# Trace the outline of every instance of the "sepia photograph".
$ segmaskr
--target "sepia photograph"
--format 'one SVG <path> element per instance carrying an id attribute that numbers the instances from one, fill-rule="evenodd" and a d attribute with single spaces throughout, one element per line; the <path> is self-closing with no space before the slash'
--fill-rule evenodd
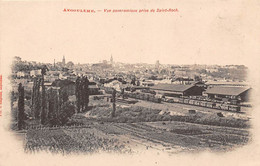
<path id="1" fill-rule="evenodd" d="M 22 165 L 35 165 L 38 159 L 42 165 L 71 165 L 75 159 L 79 165 L 84 165 L 88 162 L 94 165 L 118 165 L 170 165 L 174 164 L 185 165 L 207 165 L 211 161 L 219 161 L 228 165 L 233 162 L 237 165 L 260 165 L 258 158 L 259 150 L 258 120 L 259 80 L 259 41 L 255 34 L 260 34 L 254 19 L 260 4 L 257 0 L 249 3 L 243 0 L 235 1 L 165 1 L 160 2 L 142 1 L 135 1 L 125 4 L 118 1 L 105 2 L 83 1 L 74 2 L 70 1 L 39 2 L 23 1 L 0 1 L 0 18 L 1 102 L 0 112 L 1 142 L 0 165 L 12 165 L 21 161 Z M 112 162 L 111 156 L 116 156 L 119 162 Z M 17 160 L 11 161 L 10 155 L 17 156 Z M 26 158 L 28 162 L 22 160 Z"/>

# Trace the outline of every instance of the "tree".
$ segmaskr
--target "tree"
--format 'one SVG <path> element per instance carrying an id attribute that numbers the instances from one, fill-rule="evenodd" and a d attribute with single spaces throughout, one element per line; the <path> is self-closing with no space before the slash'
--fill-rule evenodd
<path id="1" fill-rule="evenodd" d="M 61 103 L 62 104 L 63 104 L 69 100 L 69 98 L 67 97 L 69 97 L 65 89 L 61 89 L 60 92 L 61 97 L 60 95 Z"/>
<path id="2" fill-rule="evenodd" d="M 79 100 L 80 110 L 79 108 L 80 112 L 82 112 L 84 108 L 83 109 L 84 102 L 83 87 L 83 82 L 81 77 L 79 84 Z"/>
<path id="3" fill-rule="evenodd" d="M 17 115 L 18 123 L 18 129 L 21 130 L 23 128 L 24 124 L 24 117 L 25 119 L 24 110 L 24 88 L 20 82 L 19 84 L 18 91 L 19 95 L 18 93 L 19 97 L 18 102 L 18 117 Z"/>
<path id="4" fill-rule="evenodd" d="M 78 77 L 75 84 L 76 84 L 76 91 L 75 89 L 76 98 L 77 112 L 81 112 L 85 110 L 87 110 L 89 102 L 89 81 L 87 77 L 78 78 L 80 77 Z"/>
<path id="5" fill-rule="evenodd" d="M 194 78 L 195 81 L 202 81 L 202 78 L 199 76 L 195 75 Z"/>
<path id="6" fill-rule="evenodd" d="M 136 85 L 139 86 L 140 86 L 140 81 L 138 80 Z"/>
<path id="7" fill-rule="evenodd" d="M 31 105 L 33 117 L 36 119 L 39 119 L 40 117 L 41 101 L 40 87 L 41 83 L 41 78 L 35 78 L 34 81 L 33 86 L 32 99 L 31 97 L 32 102 Z"/>
<path id="8" fill-rule="evenodd" d="M 83 104 L 84 110 L 87 110 L 89 102 L 89 86 L 88 88 L 89 84 L 89 81 L 87 77 L 84 77 L 83 80 L 84 81 L 83 88 L 83 92 L 84 100 Z"/>
<path id="9" fill-rule="evenodd" d="M 14 59 L 16 61 L 21 61 L 22 60 L 21 57 L 15 56 Z"/>
<path id="10" fill-rule="evenodd" d="M 42 87 L 42 99 L 41 112 L 41 116 L 40 114 L 41 120 L 41 124 L 45 124 L 46 122 L 46 99 L 45 94 L 46 96 L 45 91 L 44 79 L 44 75 L 45 75 L 47 70 L 48 70 L 46 66 L 47 65 L 44 65 L 41 70 L 42 78 L 42 83 L 41 81 Z"/>
<path id="11" fill-rule="evenodd" d="M 131 81 L 132 86 L 133 85 L 136 85 L 136 82 L 135 84 L 136 80 L 134 77 Z"/>
<path id="12" fill-rule="evenodd" d="M 60 101 L 59 100 L 59 92 L 58 94 L 56 90 L 55 92 L 52 88 L 48 91 L 48 112 L 47 116 L 48 120 L 48 124 L 52 126 L 55 125 L 60 125 L 60 122 L 58 118 L 59 116 Z"/>
<path id="13" fill-rule="evenodd" d="M 75 89 L 76 103 L 76 108 L 77 112 L 80 112 L 80 79 L 78 76 L 75 82 Z"/>
<path id="14" fill-rule="evenodd" d="M 124 100 L 125 96 L 125 92 L 124 94 L 125 90 L 123 87 L 121 90 L 122 97 Z"/>
<path id="15" fill-rule="evenodd" d="M 55 102 L 55 97 L 56 97 L 52 89 L 53 88 L 51 88 L 48 93 L 48 115 L 47 113 L 48 120 L 53 119 L 55 116 L 55 108 L 54 103 L 55 105 L 54 100 Z"/>
<path id="16" fill-rule="evenodd" d="M 117 90 L 113 89 L 112 96 L 113 107 L 111 115 L 112 118 L 115 117 L 116 105 L 116 91 Z"/>
<path id="17" fill-rule="evenodd" d="M 62 125 L 66 124 L 69 120 L 72 115 L 73 117 L 73 115 L 75 112 L 75 108 L 73 104 L 69 102 L 65 102 L 62 106 L 61 108 L 61 112 L 58 118 L 58 122 L 62 123 L 60 124 Z"/>

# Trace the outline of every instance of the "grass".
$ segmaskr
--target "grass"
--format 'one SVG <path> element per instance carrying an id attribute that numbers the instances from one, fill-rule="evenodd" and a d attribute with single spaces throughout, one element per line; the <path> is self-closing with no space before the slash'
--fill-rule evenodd
<path id="1" fill-rule="evenodd" d="M 97 120 L 108 122 L 130 123 L 141 122 L 145 122 L 168 121 L 176 121 L 193 123 L 200 124 L 217 126 L 221 126 L 241 128 L 249 128 L 250 126 L 249 120 L 235 118 L 233 117 L 219 117 L 215 114 L 207 114 L 201 113 L 199 112 L 194 114 L 178 115 L 170 115 L 168 112 L 161 114 L 161 110 L 158 109 L 148 108 L 137 106 L 130 106 L 132 107 L 127 107 L 123 108 L 119 107 L 116 108 L 116 117 L 112 118 L 111 119 L 111 114 L 112 108 L 110 107 L 96 107 L 91 110 L 90 111 L 89 115 L 97 118 Z"/>

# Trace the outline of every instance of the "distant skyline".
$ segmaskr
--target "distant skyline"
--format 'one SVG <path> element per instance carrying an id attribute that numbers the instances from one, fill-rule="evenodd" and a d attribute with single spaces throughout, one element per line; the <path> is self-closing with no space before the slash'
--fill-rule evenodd
<path id="1" fill-rule="evenodd" d="M 223 65 L 217 64 L 194 64 L 196 63 L 192 64 L 168 64 L 170 63 L 166 64 L 162 63 L 160 61 L 158 62 L 162 65 L 207 65 L 212 66 L 216 65 L 220 66 L 231 65 L 243 65 L 247 67 L 245 64 L 221 64 Z M 90 62 L 82 63 L 78 62 L 78 63 L 71 61 L 75 64 L 88 64 L 103 63 L 105 61 L 107 61 L 107 63 L 111 62 L 107 59 L 102 59 L 104 60 L 101 60 L 97 62 Z M 156 62 L 152 63 L 141 62 L 131 63 L 116 61 L 115 60 L 112 62 L 116 63 L 133 64 L 147 64 L 151 65 L 156 64 Z M 52 64 L 54 63 L 54 59 L 52 62 L 46 62 L 38 61 L 23 59 L 22 57 L 22 61 L 34 62 L 39 63 L 48 63 Z M 61 60 L 59 59 L 55 59 L 55 63 L 57 64 L 58 63 L 63 63 L 63 56 Z M 66 59 L 66 57 L 65 55 L 66 64 L 70 61 Z"/>
<path id="2" fill-rule="evenodd" d="M 1 27 L 1 55 L 5 60 L 15 56 L 31 61 L 54 63 L 53 60 L 60 61 L 64 55 L 67 62 L 71 61 L 74 63 L 95 63 L 105 60 L 109 61 L 111 54 L 115 62 L 132 63 L 144 63 L 155 64 L 158 59 L 161 64 L 175 64 L 179 65 L 183 64 L 236 65 L 249 65 L 259 60 L 256 47 L 258 47 L 250 35 L 252 30 L 247 15 L 238 9 L 244 9 L 248 6 L 239 7 L 242 3 L 225 2 L 224 6 L 219 3 L 214 4 L 206 3 L 202 5 L 198 3 L 186 3 L 182 2 L 174 3 L 156 4 L 151 3 L 143 6 L 146 8 L 178 8 L 179 12 L 171 13 L 94 13 L 90 14 L 74 13 L 65 13 L 61 11 L 65 8 L 89 8 L 98 9 L 115 7 L 108 4 L 97 6 L 86 3 L 81 3 L 78 5 L 72 5 L 53 2 L 50 6 L 48 3 L 21 3 L 17 2 L 15 6 L 4 6 L 0 12 L 2 17 L 6 19 Z M 116 8 L 126 8 L 126 6 L 120 3 Z M 127 8 L 136 8 L 136 6 L 128 4 Z M 143 7 L 139 3 L 138 8 Z M 16 12 L 6 12 L 10 10 Z"/>

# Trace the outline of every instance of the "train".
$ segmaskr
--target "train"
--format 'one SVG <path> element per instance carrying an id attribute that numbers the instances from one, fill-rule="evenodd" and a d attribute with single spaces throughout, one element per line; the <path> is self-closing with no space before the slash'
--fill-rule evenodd
<path id="1" fill-rule="evenodd" d="M 178 103 L 192 105 L 203 107 L 211 108 L 216 109 L 224 110 L 226 111 L 239 112 L 241 111 L 241 107 L 236 105 L 229 104 L 217 102 L 203 100 L 199 100 L 192 98 L 164 98 L 162 99 L 164 102 L 173 103 Z"/>
<path id="2" fill-rule="evenodd" d="M 161 98 L 157 97 L 153 94 L 145 93 L 133 92 L 135 93 L 125 92 L 125 95 L 130 98 L 136 98 L 134 99 L 144 100 L 156 103 L 161 103 Z"/>
<path id="3" fill-rule="evenodd" d="M 151 93 L 135 92 L 131 92 L 125 91 L 124 94 L 127 97 L 142 100 L 148 101 L 156 103 L 161 103 L 162 101 L 170 103 L 179 103 L 183 104 L 192 105 L 209 108 L 217 109 L 222 110 L 235 112 L 239 112 L 241 111 L 241 107 L 233 104 L 232 103 L 230 104 L 221 102 L 214 100 L 207 100 L 202 97 L 198 96 L 193 96 L 180 98 L 176 97 L 172 98 L 164 98 L 158 97 L 155 95 Z M 105 88 L 106 93 L 107 93 L 111 94 L 113 89 L 111 88 Z"/>

